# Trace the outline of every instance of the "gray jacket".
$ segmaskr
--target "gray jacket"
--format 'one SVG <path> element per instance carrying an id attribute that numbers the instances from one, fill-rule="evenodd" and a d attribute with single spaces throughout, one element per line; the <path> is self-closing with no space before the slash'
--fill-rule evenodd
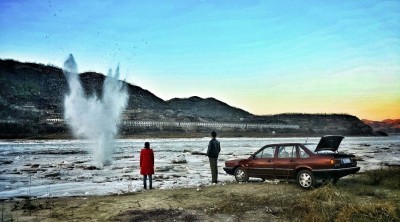
<path id="1" fill-rule="evenodd" d="M 220 152 L 220 142 L 214 138 L 209 142 L 207 153 L 207 156 L 211 158 L 218 158 L 218 156 Z"/>

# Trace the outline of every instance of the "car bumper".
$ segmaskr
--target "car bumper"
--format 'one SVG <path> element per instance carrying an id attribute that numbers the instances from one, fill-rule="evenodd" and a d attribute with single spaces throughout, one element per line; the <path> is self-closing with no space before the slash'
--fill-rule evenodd
<path id="1" fill-rule="evenodd" d="M 224 167 L 223 170 L 228 174 L 233 175 L 234 173 L 234 168 L 232 167 Z"/>
<path id="2" fill-rule="evenodd" d="M 315 169 L 312 171 L 315 177 L 322 178 L 338 178 L 343 177 L 348 175 L 357 173 L 360 169 L 360 167 L 350 167 L 346 168 L 330 169 Z"/>

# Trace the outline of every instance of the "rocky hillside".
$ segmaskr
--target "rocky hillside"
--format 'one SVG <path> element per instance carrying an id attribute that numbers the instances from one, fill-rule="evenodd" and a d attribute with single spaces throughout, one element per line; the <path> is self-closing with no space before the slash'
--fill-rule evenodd
<path id="1" fill-rule="evenodd" d="M 388 133 L 400 133 L 400 119 L 386 119 L 382 121 L 374 121 L 363 119 L 362 121 L 366 124 L 370 126 L 376 131 L 382 131 Z"/>
<path id="2" fill-rule="evenodd" d="M 365 124 L 356 117 L 350 115 L 302 114 L 287 114 L 264 116 L 257 116 L 238 108 L 232 107 L 225 103 L 214 98 L 208 98 L 204 99 L 196 96 L 188 98 L 176 98 L 166 101 L 156 96 L 147 90 L 140 87 L 126 83 L 129 95 L 128 107 L 123 116 L 124 120 L 136 121 L 141 120 L 152 121 L 187 122 L 221 122 L 236 123 L 298 125 L 299 129 L 295 131 L 291 130 L 255 130 L 251 131 L 237 130 L 231 135 L 246 136 L 256 135 L 265 136 L 278 134 L 297 135 L 314 135 L 333 134 L 356 135 L 373 135 L 372 128 Z M 68 134 L 68 128 L 63 124 L 48 124 L 47 119 L 63 119 L 63 100 L 69 89 L 63 73 L 60 68 L 47 65 L 20 62 L 12 60 L 0 60 L 0 138 L 28 137 L 27 135 L 35 137 L 44 134 Z M 105 75 L 89 72 L 80 74 L 81 81 L 88 97 L 95 94 L 100 98 Z M 123 131 L 124 135 L 143 133 L 155 130 L 158 136 L 160 136 L 159 128 L 139 130 L 124 126 Z M 210 129 L 185 129 L 184 132 L 191 131 L 201 133 Z M 170 129 L 170 133 L 178 129 Z"/>
<path id="3" fill-rule="evenodd" d="M 213 98 L 202 99 L 202 98 L 194 96 L 186 99 L 176 98 L 166 101 L 169 107 L 174 110 L 180 110 L 183 115 L 190 116 L 196 116 L 204 118 L 209 118 L 217 120 L 220 119 L 227 119 L 224 121 L 235 120 L 239 120 L 240 118 L 244 118 L 253 116 L 253 115 L 241 109 L 232 107 L 225 103 L 220 101 Z"/>
<path id="4" fill-rule="evenodd" d="M 41 110 L 46 109 L 53 109 L 57 112 L 62 112 L 63 100 L 68 90 L 68 86 L 65 78 L 60 68 L 31 63 L 22 63 L 11 60 L 0 60 L 0 105 L 2 109 L 1 118 L 8 118 L 7 114 L 14 114 L 6 111 L 13 108 L 26 106 L 27 104 Z M 168 110 L 187 116 L 206 117 L 213 118 L 215 117 L 222 118 L 240 117 L 253 116 L 249 113 L 237 108 L 232 107 L 227 104 L 212 98 L 204 99 L 197 97 L 193 97 L 186 99 L 174 99 L 165 101 L 148 91 L 138 86 L 127 84 L 129 96 L 128 106 L 127 110 L 132 110 L 139 109 L 152 111 L 157 114 L 161 114 Z M 82 84 L 88 96 L 95 94 L 100 97 L 105 76 L 97 73 L 89 72 L 80 74 Z M 156 119 L 158 115 L 153 115 Z M 213 107 L 213 109 L 206 108 Z M 15 117 L 11 115 L 10 118 Z"/>

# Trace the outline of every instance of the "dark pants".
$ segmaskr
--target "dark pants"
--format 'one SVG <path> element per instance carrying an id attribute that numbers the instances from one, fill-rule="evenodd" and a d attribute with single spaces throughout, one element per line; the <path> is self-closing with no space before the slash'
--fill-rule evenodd
<path id="1" fill-rule="evenodd" d="M 143 175 L 143 179 L 144 189 L 147 189 L 147 183 L 146 185 L 147 177 L 149 177 L 149 189 L 152 189 L 152 175 Z"/>
<path id="2" fill-rule="evenodd" d="M 210 167 L 211 168 L 212 180 L 213 183 L 217 183 L 218 172 L 217 163 L 217 158 L 213 158 L 209 157 Z"/>

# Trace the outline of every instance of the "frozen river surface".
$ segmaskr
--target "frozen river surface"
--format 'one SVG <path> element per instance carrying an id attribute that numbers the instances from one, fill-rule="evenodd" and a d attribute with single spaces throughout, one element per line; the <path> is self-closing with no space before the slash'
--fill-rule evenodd
<path id="1" fill-rule="evenodd" d="M 199 138 L 197 139 L 125 139 L 116 141 L 112 165 L 97 169 L 92 158 L 89 142 L 82 140 L 58 140 L 36 141 L 17 140 L 11 141 L 0 141 L 0 199 L 6 199 L 25 196 L 43 197 L 50 196 L 77 196 L 115 194 L 134 192 L 142 190 L 142 177 L 139 173 L 139 154 L 144 142 L 149 141 L 155 153 L 155 173 L 152 186 L 157 189 L 165 189 L 187 187 L 194 187 L 210 184 L 211 178 L 207 156 L 191 154 L 195 152 L 206 152 L 209 138 Z M 385 164 L 400 164 L 400 136 L 391 136 L 389 137 L 347 137 L 342 142 L 339 151 L 354 154 L 364 160 L 357 163 L 361 166 L 361 171 L 380 167 Z M 222 168 L 226 159 L 245 158 L 266 144 L 285 142 L 305 142 L 307 138 L 220 138 L 221 146 L 221 152 L 218 163 L 218 181 L 234 181 L 234 177 L 226 174 Z M 317 143 L 320 138 L 308 138 L 308 142 Z"/>

